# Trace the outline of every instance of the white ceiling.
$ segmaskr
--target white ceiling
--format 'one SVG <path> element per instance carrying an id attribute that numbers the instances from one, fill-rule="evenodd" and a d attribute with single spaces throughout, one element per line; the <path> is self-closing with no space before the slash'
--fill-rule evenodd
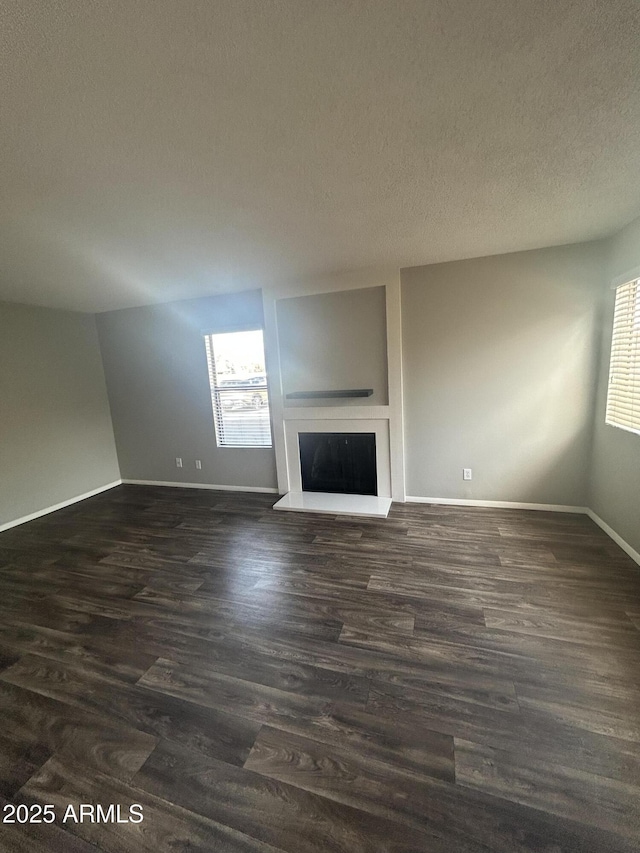
<path id="1" fill-rule="evenodd" d="M 399 267 L 592 239 L 612 233 L 640 212 L 640 6 L 636 0 L 137 0 L 4 0 L 0 8 L 0 195 L 0 299 L 95 311 L 238 289 L 367 266 Z"/>

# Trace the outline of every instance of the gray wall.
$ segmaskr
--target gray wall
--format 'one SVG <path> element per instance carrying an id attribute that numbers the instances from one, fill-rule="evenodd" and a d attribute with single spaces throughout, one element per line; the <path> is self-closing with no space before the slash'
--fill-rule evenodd
<path id="1" fill-rule="evenodd" d="M 98 314 L 98 325 L 119 461 L 123 479 L 132 479 L 270 488 L 276 487 L 274 452 L 269 448 L 217 448 L 216 443 L 203 333 L 230 331 L 238 327 L 262 325 L 262 299 L 259 290 Z M 174 459 L 183 457 L 184 468 L 176 468 Z M 202 460 L 202 471 L 195 468 L 195 459 Z"/>
<path id="2" fill-rule="evenodd" d="M 612 240 L 607 274 L 602 288 L 603 308 L 603 328 L 592 460 L 590 500 L 589 507 L 633 548 L 640 553 L 640 436 L 605 424 L 605 417 L 615 293 L 610 286 L 610 281 L 640 266 L 640 218 L 622 231 Z"/>
<path id="3" fill-rule="evenodd" d="M 372 388 L 374 392 L 370 398 L 340 399 L 319 399 L 300 401 L 285 400 L 286 405 L 326 406 L 345 405 L 386 405 L 388 401 L 388 373 L 387 368 L 385 287 L 376 287 L 282 299 L 277 302 L 278 333 L 284 394 L 299 391 L 317 391 L 364 388 Z"/>
<path id="4" fill-rule="evenodd" d="M 604 248 L 600 243 L 590 243 L 402 270 L 403 352 L 407 494 L 416 496 L 526 502 L 582 506 L 586 504 L 595 386 L 599 300 L 603 276 Z M 473 468 L 473 481 L 465 482 L 462 478 L 462 467 Z"/>
<path id="5" fill-rule="evenodd" d="M 120 478 L 94 318 L 90 315 L 0 303 L 0 526 L 106 485 Z"/>

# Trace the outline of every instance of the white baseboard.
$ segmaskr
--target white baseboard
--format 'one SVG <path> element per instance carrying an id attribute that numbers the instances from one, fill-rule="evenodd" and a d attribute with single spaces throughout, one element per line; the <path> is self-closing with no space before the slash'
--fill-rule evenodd
<path id="1" fill-rule="evenodd" d="M 221 485 L 198 483 L 176 482 L 148 480 L 128 479 L 122 479 L 122 484 L 142 485 L 185 488 L 210 490 L 247 492 L 277 494 L 279 493 L 277 488 L 230 485 Z"/>
<path id="2" fill-rule="evenodd" d="M 117 480 L 67 500 L 27 515 L 2 524 L 0 524 L 0 532 L 33 520 L 91 497 L 120 485 L 123 481 Z"/>
<path id="3" fill-rule="evenodd" d="M 590 509 L 587 509 L 586 514 L 626 553 L 640 566 L 640 553 L 634 549 L 594 512 Z"/>
<path id="4" fill-rule="evenodd" d="M 460 506 L 471 506 L 495 508 L 513 509 L 568 513 L 587 514 L 587 508 L 578 506 L 529 503 L 504 501 L 490 501 L 484 500 L 437 498 L 416 496 L 406 496 L 406 502 Z"/>

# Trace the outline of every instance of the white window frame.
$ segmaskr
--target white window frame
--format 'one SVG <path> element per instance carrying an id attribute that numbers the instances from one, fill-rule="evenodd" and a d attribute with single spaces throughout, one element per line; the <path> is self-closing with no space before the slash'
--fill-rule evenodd
<path id="1" fill-rule="evenodd" d="M 212 339 L 219 335 L 225 335 L 249 332 L 260 332 L 262 336 L 262 346 L 265 351 L 264 328 L 255 326 L 204 332 L 204 339 L 209 379 L 212 409 L 217 448 L 226 449 L 260 449 L 273 447 L 273 432 L 271 422 L 271 405 L 265 364 L 265 383 L 257 385 L 253 382 L 240 383 L 225 387 L 216 382 L 216 370 Z M 254 392 L 264 392 L 267 400 L 266 413 L 268 417 L 269 427 L 268 441 L 245 443 L 235 443 L 225 438 L 224 418 L 225 414 L 221 402 L 221 392 L 241 393 L 250 394 Z"/>
<path id="2" fill-rule="evenodd" d="M 640 435 L 640 278 L 639 271 L 634 271 L 634 277 L 627 277 L 621 282 L 614 283 L 616 293 L 612 337 L 606 411 L 606 423 L 611 426 Z"/>

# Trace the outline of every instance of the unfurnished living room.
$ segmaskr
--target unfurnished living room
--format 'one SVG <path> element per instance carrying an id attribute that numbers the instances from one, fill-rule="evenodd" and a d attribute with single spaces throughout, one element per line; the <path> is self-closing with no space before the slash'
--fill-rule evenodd
<path id="1" fill-rule="evenodd" d="M 640 7 L 636 0 L 6 0 L 0 7 L 1 157 L 0 284 L 0 853 L 636 853 L 640 848 Z"/>

